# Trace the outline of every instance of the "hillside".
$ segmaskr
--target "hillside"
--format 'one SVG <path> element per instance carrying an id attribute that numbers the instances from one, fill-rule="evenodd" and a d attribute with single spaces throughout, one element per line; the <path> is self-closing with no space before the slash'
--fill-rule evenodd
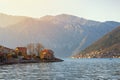
<path id="1" fill-rule="evenodd" d="M 91 58 L 89 57 L 93 58 L 95 57 L 96 58 L 104 58 L 108 57 L 111 58 L 116 57 L 116 58 L 120 57 L 120 27 L 119 27 L 115 29 L 114 30 L 107 34 L 103 37 L 88 47 L 80 53 L 75 57 L 82 57 Z"/>
<path id="2" fill-rule="evenodd" d="M 119 22 L 110 21 L 102 22 L 97 21 L 89 20 L 75 16 L 72 15 L 62 14 L 61 15 L 51 16 L 50 15 L 39 18 L 37 18 L 21 17 L 23 18 L 22 20 L 20 16 L 11 16 L 6 15 L 6 18 L 5 23 L 0 24 L 1 27 L 0 32 L 0 44 L 11 48 L 15 48 L 17 46 L 25 46 L 29 43 L 41 42 L 44 46 L 53 50 L 54 50 L 56 56 L 63 57 L 67 57 L 77 53 L 84 49 L 88 46 L 92 44 L 92 43 L 100 38 L 107 33 L 119 26 L 120 24 Z M 17 17 L 18 21 L 14 25 L 13 22 L 10 22 L 12 18 L 13 20 L 15 18 Z M 3 17 L 0 17 L 1 21 Z M 9 22 L 13 24 L 7 24 L 8 23 L 9 23 Z M 6 27 L 6 24 L 8 25 Z M 13 21 L 17 21 L 15 20 L 14 20 Z M 9 18 L 10 16 L 11 18 Z M 4 24 L 5 26 L 3 26 Z M 5 14 L 4 15 L 5 17 Z"/>

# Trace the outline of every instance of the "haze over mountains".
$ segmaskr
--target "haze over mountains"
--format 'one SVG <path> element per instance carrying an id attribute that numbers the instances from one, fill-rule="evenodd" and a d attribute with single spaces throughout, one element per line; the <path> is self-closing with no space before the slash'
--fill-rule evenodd
<path id="1" fill-rule="evenodd" d="M 0 14 L 0 27 L 6 27 L 12 25 L 13 25 L 22 21 L 26 18 L 24 17 L 20 16 L 22 17 L 16 16 L 8 15 L 1 13 Z"/>
<path id="2" fill-rule="evenodd" d="M 59 15 L 55 16 L 50 16 L 50 15 L 39 18 L 34 18 L 17 16 L 13 16 L 2 14 L 0 14 L 0 44 L 9 47 L 14 48 L 17 46 L 24 46 L 28 44 L 29 43 L 38 42 L 42 43 L 45 47 L 53 49 L 55 51 L 55 55 L 61 57 L 66 57 L 70 56 L 75 53 L 78 53 L 79 51 L 84 49 L 95 41 L 97 40 L 107 33 L 119 26 L 120 24 L 119 22 L 110 21 L 102 22 L 89 20 L 82 18 L 70 15 L 64 14 Z"/>

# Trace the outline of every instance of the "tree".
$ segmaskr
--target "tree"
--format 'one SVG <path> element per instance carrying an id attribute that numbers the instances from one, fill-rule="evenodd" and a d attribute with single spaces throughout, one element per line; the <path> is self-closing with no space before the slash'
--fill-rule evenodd
<path id="1" fill-rule="evenodd" d="M 31 43 L 27 45 L 27 49 L 29 54 L 32 55 L 34 52 L 34 43 Z"/>
<path id="2" fill-rule="evenodd" d="M 37 43 L 36 46 L 37 57 L 38 55 L 39 57 L 40 52 L 44 49 L 44 47 L 41 43 Z"/>
<path id="3" fill-rule="evenodd" d="M 38 57 L 40 53 L 44 48 L 44 46 L 40 43 L 35 43 L 37 44 L 33 43 L 31 43 L 27 45 L 27 49 L 29 54 L 32 55 L 33 54 L 37 54 Z"/>
<path id="4" fill-rule="evenodd" d="M 18 56 L 22 56 L 22 52 L 18 52 Z"/>

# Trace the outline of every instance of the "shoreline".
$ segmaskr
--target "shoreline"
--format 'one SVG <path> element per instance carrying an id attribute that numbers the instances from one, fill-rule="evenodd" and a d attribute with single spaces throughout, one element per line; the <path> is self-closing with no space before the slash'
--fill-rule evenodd
<path id="1" fill-rule="evenodd" d="M 60 62 L 64 61 L 64 60 L 56 58 L 57 59 L 49 60 L 26 60 L 16 61 L 8 62 L 0 63 L 0 66 L 7 65 L 20 64 L 35 63 L 43 63 L 56 62 Z"/>

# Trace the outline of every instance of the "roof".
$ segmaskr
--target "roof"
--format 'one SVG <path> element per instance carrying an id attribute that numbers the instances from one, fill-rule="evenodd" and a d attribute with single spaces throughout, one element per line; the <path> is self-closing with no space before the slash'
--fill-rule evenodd
<path id="1" fill-rule="evenodd" d="M 45 49 L 41 51 L 44 52 L 48 52 L 52 54 L 55 53 L 50 49 Z"/>
<path id="2" fill-rule="evenodd" d="M 21 49 L 25 49 L 27 47 L 17 47 L 15 48 Z"/>

